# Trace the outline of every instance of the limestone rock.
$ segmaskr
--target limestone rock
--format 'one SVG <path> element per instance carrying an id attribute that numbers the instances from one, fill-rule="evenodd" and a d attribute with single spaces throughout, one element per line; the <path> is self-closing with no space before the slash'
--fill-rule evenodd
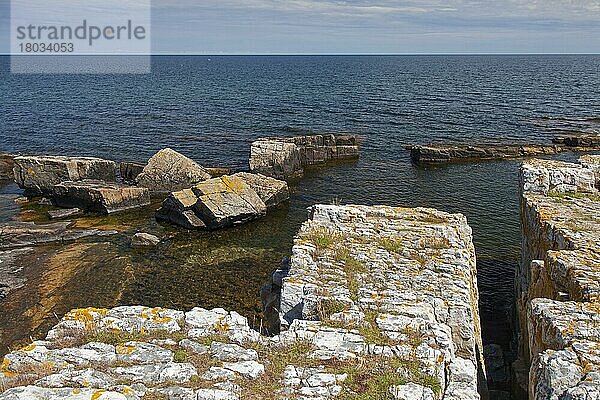
<path id="1" fill-rule="evenodd" d="M 51 219 L 56 219 L 67 218 L 80 215 L 83 213 L 81 209 L 77 208 L 67 208 L 69 209 L 49 210 L 48 213 Z"/>
<path id="2" fill-rule="evenodd" d="M 36 224 L 32 222 L 18 222 L 0 223 L 0 248 L 15 247 L 22 247 L 51 242 L 73 240 L 88 236 L 98 235 L 103 232 L 95 230 L 83 230 L 69 229 L 71 222 L 65 221 L 46 224 Z"/>
<path id="3" fill-rule="evenodd" d="M 251 147 L 250 164 L 250 171 L 279 179 L 288 179 L 303 175 L 304 168 L 308 166 L 322 164 L 332 160 L 353 159 L 359 157 L 359 146 L 354 136 L 314 135 L 285 138 L 261 139 L 252 143 Z"/>
<path id="4" fill-rule="evenodd" d="M 286 179 L 303 175 L 303 170 L 297 146 L 293 143 L 289 143 L 282 141 L 270 140 L 260 140 L 253 143 L 251 147 L 250 163 L 250 171 L 279 179 Z"/>
<path id="5" fill-rule="evenodd" d="M 556 154 L 562 151 L 561 147 L 554 145 L 481 145 L 477 146 L 469 145 L 430 145 L 426 146 L 410 146 L 411 158 L 415 163 L 445 163 L 467 161 L 517 158 Z"/>
<path id="6" fill-rule="evenodd" d="M 232 168 L 222 167 L 207 167 L 206 170 L 208 171 L 212 178 L 217 178 L 226 175 L 231 175 L 234 173 Z"/>
<path id="7" fill-rule="evenodd" d="M 144 164 L 133 162 L 120 162 L 119 165 L 120 174 L 123 181 L 128 182 L 135 182 L 136 178 L 142 173 L 146 165 Z"/>
<path id="8" fill-rule="evenodd" d="M 546 195 L 551 192 L 566 193 L 592 193 L 596 192 L 594 171 L 590 170 L 581 166 L 582 165 L 550 160 L 540 160 L 534 159 L 523 163 L 520 174 L 521 189 L 523 193 L 541 194 Z"/>
<path id="9" fill-rule="evenodd" d="M 160 151 L 151 157 L 144 169 L 136 178 L 137 185 L 148 188 L 152 191 L 157 192 L 172 192 L 187 189 L 198 183 L 211 178 L 210 173 L 204 168 L 192 160 L 171 149 L 167 148 Z"/>
<path id="10" fill-rule="evenodd" d="M 19 156 L 14 159 L 15 164 L 14 169 L 14 177 L 17 184 L 26 191 L 27 195 L 39 195 L 51 193 L 53 186 L 66 181 L 95 180 L 114 182 L 116 179 L 116 163 L 98 158 L 84 157 L 38 156 Z"/>
<path id="11" fill-rule="evenodd" d="M 0 180 L 14 180 L 14 174 L 13 169 L 15 164 L 14 160 L 15 156 L 8 154 L 0 153 Z"/>
<path id="12" fill-rule="evenodd" d="M 531 362 L 529 377 L 529 397 L 536 400 L 597 399 L 600 392 L 600 312 L 598 305 L 600 290 L 598 275 L 600 264 L 600 228 L 600 199 L 594 186 L 596 182 L 593 166 L 594 157 L 581 157 L 582 165 L 543 160 L 536 160 L 524 164 L 521 176 L 521 218 L 523 230 L 522 262 L 517 271 L 517 310 L 519 319 L 521 363 Z"/>
<path id="13" fill-rule="evenodd" d="M 232 176 L 241 178 L 249 187 L 255 191 L 268 208 L 274 207 L 285 201 L 289 200 L 289 189 L 286 182 L 259 174 L 245 173 L 238 173 Z"/>
<path id="14" fill-rule="evenodd" d="M 594 172 L 596 179 L 596 185 L 597 189 L 600 189 L 600 155 L 583 155 L 579 160 L 579 161 L 583 167 L 591 170 Z"/>
<path id="15" fill-rule="evenodd" d="M 396 386 L 390 389 L 391 394 L 395 400 L 435 400 L 435 395 L 431 389 L 424 387 L 414 383 L 407 383 L 409 384 Z"/>
<path id="16" fill-rule="evenodd" d="M 156 214 L 157 218 L 171 221 L 188 228 L 213 229 L 225 228 L 244 223 L 263 216 L 266 214 L 267 207 L 256 192 L 240 177 L 234 175 L 211 179 L 193 186 L 192 188 L 173 193 L 165 200 Z"/>
<path id="17" fill-rule="evenodd" d="M 146 233 L 137 233 L 133 236 L 132 241 L 132 246 L 155 246 L 159 244 L 161 239 L 154 235 Z"/>
<path id="18" fill-rule="evenodd" d="M 63 207 L 75 207 L 91 211 L 109 214 L 145 206 L 150 204 L 150 197 L 148 189 L 140 187 L 131 187 L 116 183 L 109 183 L 100 181 L 88 180 L 75 182 L 73 181 L 68 181 L 55 185 L 52 189 L 53 198 L 56 205 Z"/>

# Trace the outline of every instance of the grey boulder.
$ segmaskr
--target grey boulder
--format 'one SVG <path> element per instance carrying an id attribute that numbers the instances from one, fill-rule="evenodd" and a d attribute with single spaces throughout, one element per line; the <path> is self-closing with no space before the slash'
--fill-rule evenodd
<path id="1" fill-rule="evenodd" d="M 155 246 L 159 244 L 161 239 L 154 235 L 146 233 L 140 232 L 141 233 L 136 233 L 133 237 L 131 242 L 132 246 Z"/>
<path id="2" fill-rule="evenodd" d="M 38 156 L 20 156 L 14 158 L 14 177 L 17 184 L 29 195 L 39 195 L 51 193 L 53 186 L 65 181 L 78 181 L 88 179 L 99 180 L 111 182 L 116 181 L 116 163 L 112 161 L 89 157 Z"/>
<path id="3" fill-rule="evenodd" d="M 136 208 L 150 204 L 150 197 L 148 189 L 139 187 L 132 187 L 114 183 L 90 180 L 77 182 L 69 181 L 58 184 L 53 187 L 52 191 L 54 202 L 57 206 L 69 208 L 76 207 L 84 210 L 109 214 Z"/>
<path id="4" fill-rule="evenodd" d="M 191 188 L 171 193 L 157 212 L 157 218 L 170 221 L 185 227 L 211 230 L 229 227 L 247 222 L 265 215 L 268 207 L 278 204 L 288 198 L 287 184 L 273 179 L 258 175 L 255 177 L 250 174 L 236 174 L 234 175 L 211 179 L 198 184 Z"/>
<path id="5" fill-rule="evenodd" d="M 167 148 L 161 150 L 152 157 L 142 171 L 136 178 L 136 182 L 138 186 L 145 187 L 155 192 L 169 192 L 181 190 L 192 187 L 193 185 L 211 178 L 210 174 L 206 169 L 187 157 L 171 149 Z"/>

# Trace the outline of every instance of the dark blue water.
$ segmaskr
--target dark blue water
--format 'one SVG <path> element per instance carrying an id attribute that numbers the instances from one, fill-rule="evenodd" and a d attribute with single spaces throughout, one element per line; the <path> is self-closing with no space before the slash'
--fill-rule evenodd
<path id="1" fill-rule="evenodd" d="M 168 306 L 216 305 L 202 297 L 202 291 L 222 290 L 221 305 L 246 309 L 235 297 L 239 290 L 254 294 L 275 266 L 272 261 L 289 252 L 292 236 L 304 219 L 306 206 L 338 198 L 345 203 L 386 204 L 397 206 L 427 206 L 466 214 L 473 228 L 479 261 L 479 276 L 485 332 L 490 341 L 501 341 L 507 327 L 504 311 L 512 302 L 513 270 L 518 258 L 520 243 L 517 190 L 518 161 L 456 165 L 423 169 L 412 165 L 404 146 L 419 143 L 500 143 L 549 141 L 548 125 L 557 117 L 593 125 L 600 115 L 600 56 L 412 56 L 358 57 L 154 57 L 151 75 L 32 75 L 11 75 L 8 71 L 8 57 L 0 58 L 0 151 L 23 153 L 44 153 L 99 156 L 112 159 L 144 161 L 161 148 L 169 146 L 208 166 L 246 167 L 250 142 L 257 137 L 327 132 L 356 134 L 363 137 L 362 155 L 359 162 L 330 168 L 307 177 L 294 187 L 290 207 L 263 223 L 221 235 L 207 246 L 214 249 L 233 245 L 269 251 L 268 263 L 261 256 L 247 258 L 243 267 L 248 279 L 241 283 L 202 281 L 200 276 L 183 279 L 178 290 L 160 283 L 184 273 L 176 266 L 191 261 L 168 258 L 155 266 L 167 270 L 145 274 L 121 301 L 140 301 Z M 196 268 L 210 268 L 197 261 Z"/>

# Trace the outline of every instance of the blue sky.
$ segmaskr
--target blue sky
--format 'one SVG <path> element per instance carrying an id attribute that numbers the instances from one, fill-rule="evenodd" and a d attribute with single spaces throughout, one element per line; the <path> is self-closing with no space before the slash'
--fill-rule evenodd
<path id="1" fill-rule="evenodd" d="M 600 53 L 600 0 L 445 0 L 413 0 L 403 1 L 381 0 L 220 0 L 180 1 L 154 0 L 152 8 L 152 37 L 153 53 L 235 54 L 294 53 L 324 54 L 374 53 Z M 9 18 L 9 0 L 0 0 L 1 52 L 8 52 Z"/>

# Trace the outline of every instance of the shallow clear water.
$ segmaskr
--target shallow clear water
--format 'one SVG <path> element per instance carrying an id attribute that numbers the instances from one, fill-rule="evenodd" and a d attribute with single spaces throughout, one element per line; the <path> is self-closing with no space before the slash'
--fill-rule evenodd
<path id="1" fill-rule="evenodd" d="M 513 269 L 519 256 L 520 234 L 518 219 L 517 176 L 519 161 L 490 162 L 432 167 L 414 167 L 404 146 L 418 143 L 441 142 L 484 143 L 535 142 L 550 140 L 549 117 L 585 120 L 585 129 L 594 129 L 600 115 L 600 56 L 445 56 L 365 57 L 153 57 L 153 74 L 140 76 L 118 75 L 92 76 L 9 75 L 7 57 L 0 58 L 0 151 L 98 156 L 118 160 L 145 160 L 162 147 L 170 146 L 205 165 L 246 168 L 250 142 L 257 137 L 299 134 L 307 132 L 346 132 L 363 137 L 361 160 L 312 172 L 294 186 L 290 204 L 257 223 L 217 233 L 184 232 L 160 225 L 147 218 L 148 229 L 170 237 L 157 249 L 142 253 L 130 252 L 124 242 L 115 251 L 126 258 L 132 267 L 110 266 L 82 268 L 69 275 L 68 283 L 51 293 L 61 298 L 32 313 L 43 313 L 46 326 L 53 321 L 50 316 L 78 306 L 140 303 L 180 308 L 221 306 L 238 310 L 251 317 L 259 313 L 258 291 L 283 256 L 289 253 L 293 235 L 306 216 L 306 206 L 340 199 L 343 203 L 384 204 L 396 206 L 425 206 L 466 214 L 473 229 L 477 251 L 484 332 L 488 341 L 507 342 L 508 327 L 503 311 L 512 303 Z M 3 326 L 21 318 L 20 310 L 33 308 L 21 296 L 22 303 L 0 321 Z M 0 218 L 11 214 L 4 201 Z M 48 296 L 41 288 L 38 296 Z"/>

